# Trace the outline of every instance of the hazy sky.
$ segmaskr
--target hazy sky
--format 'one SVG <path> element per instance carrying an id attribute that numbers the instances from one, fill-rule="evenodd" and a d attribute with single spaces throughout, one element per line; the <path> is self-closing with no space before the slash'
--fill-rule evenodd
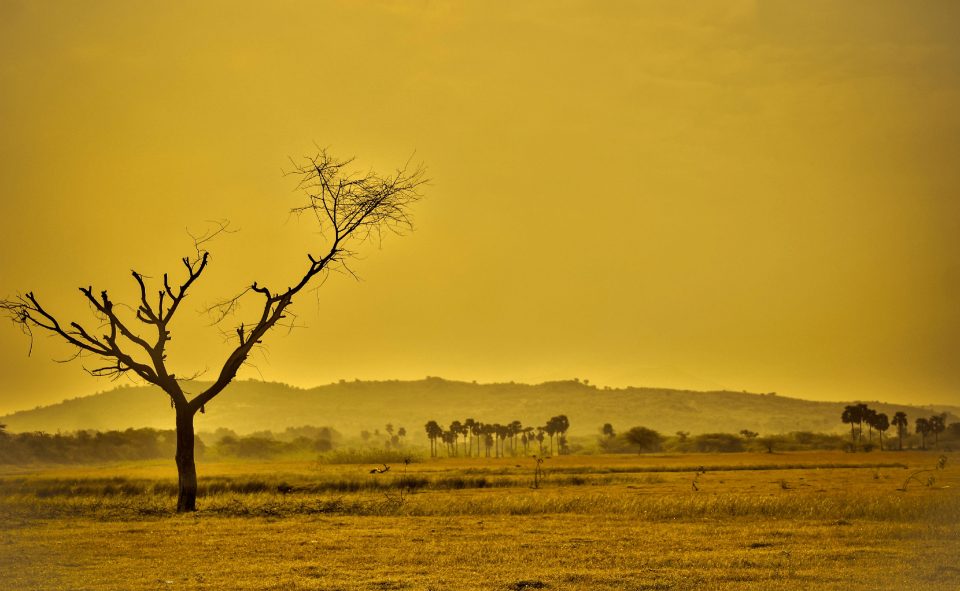
<path id="1" fill-rule="evenodd" d="M 270 335 L 267 352 L 240 375 L 309 386 L 344 379 L 444 377 L 480 381 L 536 381 L 577 377 L 601 384 L 750 390 L 817 399 L 960 403 L 960 35 L 960 3 L 952 2 L 418 2 L 56 2 L 0 0 L 0 298 L 31 290 L 65 318 L 91 319 L 76 287 L 91 285 L 133 303 L 131 268 L 155 277 L 179 267 L 206 220 L 228 218 L 239 231 L 211 244 L 212 262 L 173 328 L 171 363 L 179 376 L 207 368 L 213 378 L 228 348 L 199 309 L 256 281 L 284 288 L 296 276 L 320 237 L 286 213 L 299 197 L 283 168 L 318 145 L 387 171 L 411 158 L 428 166 L 432 182 L 416 211 L 416 232 L 367 247 L 354 267 L 363 281 L 337 276 L 295 306 L 304 329 Z M 80 363 L 56 364 L 70 351 L 41 336 L 27 358 L 28 340 L 7 322 L 0 324 L 0 413 L 113 387 L 84 373 Z"/>

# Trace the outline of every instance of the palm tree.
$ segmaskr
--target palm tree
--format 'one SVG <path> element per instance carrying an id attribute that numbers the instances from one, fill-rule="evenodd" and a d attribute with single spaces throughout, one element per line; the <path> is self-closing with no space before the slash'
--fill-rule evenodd
<path id="1" fill-rule="evenodd" d="M 516 456 L 516 446 L 517 436 L 522 430 L 522 423 L 518 420 L 513 420 L 508 426 L 509 434 L 511 441 L 511 451 L 512 455 Z"/>
<path id="2" fill-rule="evenodd" d="M 505 447 L 506 441 L 510 434 L 509 426 L 496 424 L 496 436 L 499 441 L 500 451 L 500 455 L 501 457 L 505 456 Z"/>
<path id="3" fill-rule="evenodd" d="M 550 456 L 556 455 L 554 453 L 554 436 L 558 431 L 557 425 L 554 417 L 547 422 L 543 429 L 544 429 L 550 440 Z"/>
<path id="4" fill-rule="evenodd" d="M 472 436 L 476 438 L 477 442 L 477 457 L 480 457 L 481 437 L 483 433 L 483 424 L 476 420 L 470 429 Z"/>
<path id="5" fill-rule="evenodd" d="M 864 405 L 863 414 L 863 420 L 868 426 L 868 434 L 869 442 L 872 443 L 872 433 L 877 415 L 877 411 L 869 408 Z"/>
<path id="6" fill-rule="evenodd" d="M 468 418 L 464 421 L 463 425 L 466 430 L 467 436 L 469 443 L 467 450 L 467 457 L 470 457 L 472 454 L 472 437 L 474 429 L 476 425 L 476 421 L 472 418 Z M 479 444 L 478 446 L 478 456 L 479 454 Z"/>
<path id="7" fill-rule="evenodd" d="M 925 442 L 925 437 L 929 434 L 931 430 L 931 426 L 929 420 L 923 417 L 915 419 L 915 432 L 921 436 L 921 449 L 926 449 Z"/>
<path id="8" fill-rule="evenodd" d="M 855 426 L 860 420 L 860 409 L 858 405 L 846 405 L 842 413 L 841 419 L 844 424 L 850 424 L 851 428 L 851 437 L 852 445 L 856 446 Z"/>
<path id="9" fill-rule="evenodd" d="M 447 451 L 448 457 L 452 457 L 458 455 L 458 432 L 451 429 L 443 433 L 444 441 L 447 445 Z"/>
<path id="10" fill-rule="evenodd" d="M 442 436 L 443 430 L 436 421 L 430 420 L 425 425 L 425 430 L 431 446 L 431 457 L 437 457 L 436 440 Z"/>
<path id="11" fill-rule="evenodd" d="M 930 431 L 935 435 L 935 446 L 939 449 L 939 434 L 943 432 L 946 428 L 946 421 L 947 413 L 942 413 L 940 414 L 931 416 L 928 420 L 930 427 Z"/>
<path id="12" fill-rule="evenodd" d="M 871 412 L 869 408 L 866 404 L 862 403 L 857 403 L 858 413 L 858 441 L 862 443 L 862 427 L 867 418 L 867 415 Z"/>
<path id="13" fill-rule="evenodd" d="M 500 457 L 499 435 L 503 427 L 498 423 L 494 423 L 489 426 L 489 433 L 493 440 L 494 453 L 494 457 Z"/>
<path id="14" fill-rule="evenodd" d="M 554 423 L 556 431 L 563 439 L 563 445 L 558 445 L 558 453 L 562 454 L 565 447 L 566 437 L 565 437 L 570 425 L 569 420 L 566 415 L 562 414 L 555 417 L 551 418 L 550 422 Z"/>
<path id="15" fill-rule="evenodd" d="M 454 420 L 449 427 L 449 432 L 452 433 L 454 440 L 454 454 L 455 456 L 457 451 L 456 446 L 459 436 L 462 431 L 462 425 L 459 420 Z"/>
<path id="16" fill-rule="evenodd" d="M 902 451 L 902 441 L 904 433 L 906 432 L 909 425 L 907 415 L 903 412 L 898 410 L 893 417 L 892 424 L 897 427 L 898 438 L 899 440 L 898 445 L 898 449 Z"/>
<path id="17" fill-rule="evenodd" d="M 483 434 L 484 441 L 486 453 L 486 457 L 490 457 L 490 448 L 494 446 L 495 442 L 492 434 L 493 432 L 491 427 L 485 426 L 486 428 Z"/>
<path id="18" fill-rule="evenodd" d="M 529 456 L 529 446 L 532 441 L 534 441 L 534 434 L 533 436 L 534 427 L 530 426 L 524 427 L 524 454 Z"/>
<path id="19" fill-rule="evenodd" d="M 492 426 L 488 424 L 480 424 L 480 435 L 483 440 L 485 452 L 485 457 L 490 457 L 490 449 L 493 444 L 492 435 L 491 437 L 492 430 Z"/>
<path id="20" fill-rule="evenodd" d="M 873 425 L 878 431 L 881 451 L 884 451 L 883 440 L 883 433 L 888 429 L 890 425 L 888 417 L 885 413 L 877 413 L 873 418 Z"/>

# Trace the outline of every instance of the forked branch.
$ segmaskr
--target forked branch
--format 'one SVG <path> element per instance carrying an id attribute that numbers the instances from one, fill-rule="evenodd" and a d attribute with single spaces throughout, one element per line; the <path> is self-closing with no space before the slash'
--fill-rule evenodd
<path id="1" fill-rule="evenodd" d="M 155 337 L 149 340 L 138 333 L 130 323 L 118 314 L 118 307 L 104 289 L 97 295 L 91 286 L 80 289 L 105 331 L 101 336 L 75 321 L 63 326 L 54 313 L 47 311 L 32 293 L 0 301 L 0 307 L 31 339 L 35 330 L 54 334 L 76 349 L 77 355 L 93 355 L 103 360 L 105 364 L 88 371 L 99 376 L 118 376 L 132 371 L 145 381 L 158 385 L 167 392 L 178 409 L 196 413 L 232 381 L 250 353 L 274 326 L 292 326 L 290 320 L 283 322 L 294 299 L 318 275 L 334 268 L 350 271 L 345 262 L 354 254 L 353 246 L 373 238 L 380 239 L 385 232 L 401 234 L 412 228 L 410 208 L 420 197 L 419 190 L 426 182 L 423 168 L 406 166 L 386 176 L 349 170 L 352 160 L 338 160 L 323 150 L 295 165 L 288 174 L 298 178 L 297 188 L 304 192 L 305 203 L 291 210 L 297 215 L 312 214 L 326 243 L 315 252 L 308 253 L 306 266 L 285 289 L 271 289 L 256 282 L 236 296 L 211 308 L 219 321 L 234 313 L 241 298 L 252 292 L 261 297 L 258 317 L 252 322 L 240 323 L 234 331 L 237 344 L 227 357 L 214 384 L 188 402 L 174 374 L 167 372 L 165 347 L 170 338 L 170 324 L 192 285 L 200 278 L 210 260 L 205 245 L 210 239 L 229 229 L 224 221 L 212 232 L 194 238 L 195 256 L 181 259 L 187 275 L 178 286 L 164 273 L 155 299 L 151 298 L 148 278 L 137 271 L 130 272 L 139 290 L 139 301 L 134 308 L 133 319 L 155 332 Z M 139 361 L 133 354 L 147 358 L 149 362 Z"/>
<path id="2" fill-rule="evenodd" d="M 323 150 L 299 163 L 287 174 L 298 177 L 297 189 L 302 190 L 306 199 L 304 204 L 291 210 L 295 215 L 311 214 L 326 242 L 319 254 L 307 253 L 308 263 L 293 285 L 282 290 L 272 290 L 256 282 L 232 299 L 221 302 L 210 309 L 221 320 L 236 310 L 240 299 L 251 291 L 262 297 L 259 319 L 251 323 L 242 323 L 234 329 L 238 344 L 227 358 L 216 381 L 205 391 L 191 401 L 191 407 L 200 408 L 222 391 L 236 375 L 247 359 L 253 347 L 261 343 L 267 332 L 283 320 L 294 298 L 319 274 L 345 262 L 353 253 L 349 246 L 389 232 L 400 234 L 413 228 L 409 209 L 421 196 L 419 190 L 427 181 L 423 167 L 410 168 L 409 164 L 387 176 L 379 176 L 372 172 L 360 173 L 348 169 L 353 160 L 339 160 Z"/>

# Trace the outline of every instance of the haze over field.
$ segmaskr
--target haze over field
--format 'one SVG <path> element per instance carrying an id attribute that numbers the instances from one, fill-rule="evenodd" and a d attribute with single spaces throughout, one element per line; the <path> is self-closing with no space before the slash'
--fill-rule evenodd
<path id="1" fill-rule="evenodd" d="M 212 263 L 174 325 L 169 364 L 182 376 L 205 370 L 212 380 L 228 348 L 200 309 L 257 281 L 279 285 L 298 273 L 317 236 L 287 213 L 297 198 L 281 169 L 319 144 L 382 171 L 411 159 L 426 163 L 432 185 L 414 209 L 418 229 L 407 237 L 369 246 L 354 266 L 363 281 L 335 275 L 317 292 L 296 302 L 299 330 L 274 335 L 241 376 L 310 387 L 343 379 L 418 379 L 431 374 L 459 380 L 538 382 L 579 376 L 599 385 L 764 391 L 814 400 L 960 404 L 960 242 L 960 113 L 959 5 L 954 2 L 577 2 L 231 3 L 27 2 L 0 1 L 0 190 L 5 212 L 0 218 L 0 298 L 32 290 L 66 319 L 90 319 L 77 287 L 107 288 L 121 302 L 137 299 L 130 268 L 157 279 L 193 250 L 186 230 L 202 232 L 207 220 L 229 219 L 239 231 L 211 242 Z M 53 364 L 72 353 L 51 339 L 37 337 L 32 356 L 14 326 L 0 329 L 0 414 L 110 387 L 83 374 L 77 363 Z"/>

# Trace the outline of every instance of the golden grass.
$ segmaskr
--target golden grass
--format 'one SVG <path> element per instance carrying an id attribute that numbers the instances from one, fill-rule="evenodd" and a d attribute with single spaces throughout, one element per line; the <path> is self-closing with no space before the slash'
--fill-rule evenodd
<path id="1" fill-rule="evenodd" d="M 388 474 L 371 475 L 365 466 L 319 465 L 308 462 L 201 465 L 201 480 L 234 484 L 238 489 L 201 496 L 197 515 L 173 515 L 173 499 L 163 487 L 172 479 L 171 467 L 156 463 L 6 471 L 0 479 L 0 561 L 5 589 L 223 589 L 712 589 L 960 589 L 960 458 L 953 457 L 931 487 L 912 484 L 905 493 L 898 490 L 909 471 L 934 465 L 938 454 L 851 454 L 818 452 L 814 453 L 622 457 L 600 456 L 551 458 L 543 489 L 531 490 L 532 461 L 524 458 L 443 460 L 393 467 Z M 83 494 L 36 494 L 45 487 L 88 487 Z M 132 487 L 106 496 L 95 494 L 99 486 Z M 346 482 L 363 484 L 358 490 L 334 491 L 331 487 Z M 489 486 L 456 488 L 454 482 L 476 483 L 485 478 Z M 414 479 L 423 485 L 403 488 L 404 479 Z M 243 493 L 245 482 L 264 485 Z M 280 483 L 294 490 L 286 494 L 276 489 Z"/>

